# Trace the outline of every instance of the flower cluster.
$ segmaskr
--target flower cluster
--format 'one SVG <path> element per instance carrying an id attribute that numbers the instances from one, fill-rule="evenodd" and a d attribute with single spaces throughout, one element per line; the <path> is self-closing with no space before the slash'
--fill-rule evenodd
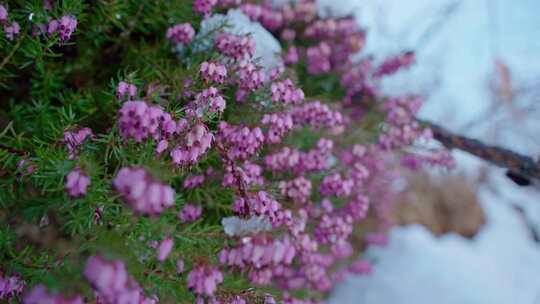
<path id="1" fill-rule="evenodd" d="M 425 138 L 429 139 L 432 137 L 430 129 L 423 129 L 415 119 L 414 115 L 419 109 L 422 103 L 421 99 L 415 98 L 402 97 L 391 99 L 384 103 L 383 109 L 386 113 L 385 121 L 386 123 L 386 129 L 379 137 L 379 144 L 385 149 L 391 149 L 400 147 L 410 145 L 416 140 L 420 138 Z"/>
<path id="2" fill-rule="evenodd" d="M 306 152 L 302 152 L 295 149 L 291 149 L 290 147 L 285 147 L 279 151 L 273 154 L 266 155 L 264 161 L 267 169 L 274 171 L 288 171 L 290 170 L 296 173 L 302 173 L 319 171 L 327 169 L 330 165 L 329 161 L 333 146 L 333 141 L 321 137 L 317 143 L 316 147 Z"/>
<path id="3" fill-rule="evenodd" d="M 190 44 L 193 39 L 195 35 L 195 31 L 192 26 L 188 23 L 182 23 L 169 28 L 166 33 L 166 37 L 170 40 L 175 44 L 181 44 L 185 46 Z"/>
<path id="4" fill-rule="evenodd" d="M 300 88 L 296 88 L 291 79 L 287 79 L 279 82 L 274 82 L 271 86 L 272 101 L 276 102 L 280 102 L 284 104 L 297 104 L 301 103 L 304 99 L 304 91 Z"/>
<path id="5" fill-rule="evenodd" d="M 66 177 L 65 188 L 68 193 L 71 197 L 77 197 L 86 195 L 87 188 L 90 184 L 90 178 L 80 169 L 76 168 L 69 173 Z"/>
<path id="6" fill-rule="evenodd" d="M 264 184 L 264 179 L 262 175 L 262 167 L 256 164 L 246 160 L 240 165 L 226 165 L 224 175 L 223 177 L 222 186 L 226 187 L 233 186 L 240 184 L 247 185 L 247 186 L 262 185 Z"/>
<path id="7" fill-rule="evenodd" d="M 234 202 L 233 207 L 233 211 L 241 215 L 254 215 L 258 216 L 263 215 L 270 220 L 273 226 L 279 226 L 284 219 L 284 215 L 280 204 L 270 196 L 267 192 L 263 191 L 259 191 L 253 194 L 252 194 L 245 198 L 243 197 L 237 197 Z"/>
<path id="8" fill-rule="evenodd" d="M 120 110 L 120 116 L 118 121 L 120 134 L 125 139 L 133 138 L 136 142 L 140 142 L 145 139 L 152 137 L 157 139 L 160 136 L 161 126 L 166 132 L 173 133 L 177 132 L 177 126 L 175 122 L 171 120 L 170 115 L 166 115 L 162 108 L 158 106 L 152 106 L 143 101 L 126 101 Z"/>
<path id="9" fill-rule="evenodd" d="M 281 142 L 282 138 L 293 128 L 293 116 L 288 113 L 274 113 L 270 114 L 265 114 L 260 122 L 264 125 L 268 125 L 268 129 L 266 133 L 266 138 L 267 142 L 271 144 L 275 144 Z"/>
<path id="10" fill-rule="evenodd" d="M 213 296 L 213 295 L 217 288 L 217 286 L 223 282 L 223 276 L 221 272 L 216 268 L 204 265 L 201 265 L 194 268 L 189 272 L 187 280 L 188 280 L 188 286 L 193 292 L 199 296 Z"/>
<path id="11" fill-rule="evenodd" d="M 98 255 L 89 258 L 84 269 L 84 276 L 94 289 L 98 298 L 104 303 L 144 303 L 146 304 L 155 303 L 155 301 L 145 297 L 141 288 L 138 284 L 128 273 L 124 263 L 121 261 L 109 261 Z"/>
<path id="12" fill-rule="evenodd" d="M 223 121 L 218 125 L 218 131 L 217 140 L 221 142 L 227 149 L 227 157 L 232 160 L 242 159 L 246 159 L 256 154 L 258 150 L 264 142 L 265 137 L 264 136 L 261 129 L 258 127 L 251 129 L 246 126 L 239 126 L 231 125 Z"/>
<path id="13" fill-rule="evenodd" d="M 183 183 L 183 187 L 188 190 L 191 189 L 193 189 L 199 186 L 204 183 L 205 177 L 205 176 L 201 174 L 196 174 L 198 175 L 191 175 L 187 177 L 186 178 Z"/>
<path id="14" fill-rule="evenodd" d="M 258 68 L 253 62 L 249 61 L 243 61 L 238 64 L 236 74 L 238 78 L 237 81 L 239 88 L 246 91 L 254 91 L 263 86 L 266 79 L 266 76 L 263 69 Z"/>
<path id="15" fill-rule="evenodd" d="M 201 117 L 205 112 L 218 113 L 222 113 L 226 106 L 226 102 L 224 98 L 219 93 L 218 89 L 214 87 L 209 87 L 196 95 L 193 104 L 195 108 L 193 112 L 188 112 L 187 114 L 192 116 Z"/>
<path id="16" fill-rule="evenodd" d="M 180 165 L 191 164 L 197 162 L 210 148 L 211 144 L 213 140 L 213 136 L 205 125 L 201 123 L 198 123 L 191 127 L 185 136 L 183 145 L 179 145 L 174 148 L 171 152 L 171 156 L 174 163 Z"/>
<path id="17" fill-rule="evenodd" d="M 323 244 L 328 243 L 337 243 L 340 241 L 345 241 L 349 236 L 352 232 L 352 221 L 351 217 L 347 216 L 335 215 L 330 215 L 324 214 L 321 219 L 315 231 L 315 235 L 318 241 Z"/>
<path id="18" fill-rule="evenodd" d="M 86 127 L 80 129 L 76 131 L 68 131 L 64 132 L 64 142 L 68 150 L 69 154 L 69 159 L 75 159 L 77 153 L 80 146 L 85 140 L 93 135 L 92 130 Z"/>
<path id="19" fill-rule="evenodd" d="M 44 285 L 41 284 L 36 286 L 29 292 L 24 296 L 23 301 L 24 304 L 41 304 L 45 303 L 60 304 L 84 304 L 82 297 L 78 295 L 68 298 L 66 298 L 59 294 L 49 292 Z"/>
<path id="20" fill-rule="evenodd" d="M 20 28 L 19 24 L 15 21 L 14 21 L 10 23 L 8 21 L 8 12 L 6 8 L 6 7 L 1 4 L 0 5 L 0 22 L 3 26 L 4 33 L 7 39 L 9 40 L 13 40 L 15 36 L 19 34 L 20 32 Z"/>
<path id="21" fill-rule="evenodd" d="M 218 0 L 194 0 L 193 3 L 193 9 L 195 12 L 200 14 L 206 17 L 208 17 L 212 11 L 214 7 L 218 4 Z"/>
<path id="22" fill-rule="evenodd" d="M 199 71 L 203 79 L 207 82 L 213 82 L 223 84 L 227 76 L 227 71 L 226 67 L 222 64 L 217 62 L 210 62 L 206 61 L 201 64 Z"/>
<path id="23" fill-rule="evenodd" d="M 202 212 L 202 207 L 187 203 L 184 206 L 178 215 L 179 218 L 182 223 L 186 223 L 195 221 L 201 216 Z"/>
<path id="24" fill-rule="evenodd" d="M 374 74 L 375 77 L 379 77 L 396 73 L 399 69 L 403 68 L 407 68 L 411 66 L 415 61 L 415 52 L 406 52 L 399 55 L 388 59 L 382 63 L 376 70 Z"/>
<path id="25" fill-rule="evenodd" d="M 222 249 L 219 254 L 219 259 L 222 264 L 242 269 L 246 269 L 250 270 L 250 280 L 256 284 L 268 284 L 274 275 L 274 271 L 277 276 L 283 270 L 283 266 L 291 264 L 296 254 L 296 249 L 289 239 L 279 240 L 269 240 L 262 238 L 255 238 L 248 241 L 235 248 Z"/>
<path id="26" fill-rule="evenodd" d="M 241 10 L 252 20 L 260 22 L 263 26 L 271 31 L 275 31 L 281 28 L 284 24 L 285 20 L 285 16 L 281 11 L 275 10 L 270 7 L 263 5 L 249 4 L 245 4 L 241 6 Z"/>
<path id="27" fill-rule="evenodd" d="M 302 176 L 301 176 L 289 181 L 282 181 L 278 184 L 282 195 L 293 200 L 296 203 L 300 204 L 304 204 L 310 199 L 312 187 L 311 181 Z"/>
<path id="28" fill-rule="evenodd" d="M 135 212 L 147 215 L 155 215 L 160 213 L 167 208 L 174 206 L 175 191 L 171 187 L 153 179 L 148 171 L 142 168 L 134 167 L 125 167 L 120 170 L 113 181 L 113 185 L 116 191 L 118 191 L 126 202 Z"/>
<path id="29" fill-rule="evenodd" d="M 22 280 L 19 276 L 15 275 L 8 277 L 4 277 L 0 271 L 0 300 L 6 300 L 7 303 L 12 299 L 21 294 L 26 284 L 26 282 Z"/>
<path id="30" fill-rule="evenodd" d="M 332 67 L 331 60 L 332 50 L 329 44 L 323 41 L 317 45 L 308 48 L 307 53 L 308 71 L 312 74 L 316 75 L 326 73 L 330 71 Z"/>
<path id="31" fill-rule="evenodd" d="M 74 16 L 70 15 L 65 15 L 60 18 L 60 20 L 56 20 L 52 19 L 49 23 L 47 27 L 47 33 L 50 34 L 59 33 L 60 41 L 64 42 L 69 40 L 72 34 L 76 30 L 77 24 L 77 20 Z"/>
<path id="32" fill-rule="evenodd" d="M 137 87 L 133 84 L 124 81 L 120 81 L 118 84 L 116 92 L 116 96 L 118 100 L 123 100 L 125 99 L 126 95 L 128 100 L 132 100 L 136 97 L 137 93 Z"/>
<path id="33" fill-rule="evenodd" d="M 340 111 L 332 111 L 329 106 L 318 101 L 314 101 L 292 108 L 291 113 L 293 119 L 294 125 L 299 126 L 308 125 L 316 129 L 323 128 L 331 129 L 337 132 L 341 131 L 344 127 L 344 118 Z"/>
<path id="34" fill-rule="evenodd" d="M 346 197 L 350 195 L 353 189 L 354 183 L 351 179 L 344 178 L 338 173 L 334 173 L 325 176 L 320 186 L 319 191 L 321 195 L 328 196 Z"/>
<path id="35" fill-rule="evenodd" d="M 284 64 L 291 65 L 298 63 L 299 59 L 299 52 L 298 48 L 293 46 L 293 47 L 288 48 L 287 52 L 283 55 Z"/>
<path id="36" fill-rule="evenodd" d="M 255 43 L 253 39 L 247 36 L 239 36 L 227 33 L 221 33 L 216 36 L 214 41 L 216 49 L 223 55 L 237 61 L 240 61 L 244 59 L 248 59 L 252 57 L 255 51 Z"/>
<path id="37" fill-rule="evenodd" d="M 445 150 L 438 150 L 425 155 L 407 153 L 401 157 L 401 163 L 403 166 L 412 170 L 419 170 L 424 163 L 430 166 L 439 167 L 450 169 L 455 168 L 455 161 L 449 151 Z"/>

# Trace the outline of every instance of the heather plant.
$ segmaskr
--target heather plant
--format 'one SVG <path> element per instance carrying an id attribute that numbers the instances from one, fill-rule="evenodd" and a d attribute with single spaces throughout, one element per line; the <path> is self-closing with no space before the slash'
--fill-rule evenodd
<path id="1" fill-rule="evenodd" d="M 425 165 L 453 166 L 445 150 L 424 149 L 432 133 L 413 118 L 422 103 L 417 96 L 385 96 L 378 90 L 380 79 L 412 64 L 415 56 L 408 52 L 386 59 L 362 53 L 366 34 L 352 18 L 319 18 L 314 1 L 304 0 L 279 6 L 223 0 L 131 1 L 27 1 L 0 1 L 0 55 L 1 136 L 0 147 L 0 300 L 32 303 L 320 303 L 348 274 L 369 274 L 375 266 L 360 256 L 366 245 L 384 245 L 392 222 L 389 213 L 399 194 L 400 171 Z M 204 30 L 214 14 L 226 14 L 230 10 L 244 14 L 279 39 L 284 52 L 274 57 L 275 66 L 263 66 L 253 36 L 231 32 L 231 19 Z"/>

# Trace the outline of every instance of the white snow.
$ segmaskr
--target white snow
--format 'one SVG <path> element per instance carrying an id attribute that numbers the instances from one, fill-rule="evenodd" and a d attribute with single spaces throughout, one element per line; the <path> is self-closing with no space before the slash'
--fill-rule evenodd
<path id="1" fill-rule="evenodd" d="M 224 232 L 229 236 L 240 236 L 265 231 L 270 231 L 273 227 L 266 217 L 260 216 L 253 216 L 248 219 L 243 219 L 236 216 L 231 216 L 222 219 L 221 223 L 224 228 Z"/>
<path id="2" fill-rule="evenodd" d="M 540 155 L 540 141 L 537 135 L 540 125 L 536 112 L 514 117 L 506 107 L 492 116 L 487 116 L 474 128 L 465 128 L 485 114 L 492 104 L 487 82 L 493 77 L 495 60 L 500 59 L 511 69 L 513 85 L 532 83 L 540 79 L 540 20 L 540 2 L 532 0 L 440 0 L 436 1 L 414 0 L 318 0 L 318 10 L 334 16 L 353 15 L 368 31 L 366 52 L 381 58 L 408 49 L 417 51 L 417 63 L 412 69 L 398 73 L 384 82 L 384 89 L 388 94 L 423 93 L 427 100 L 420 117 L 444 124 L 446 128 L 533 156 Z M 538 187 L 519 187 L 504 176 L 504 169 L 489 167 L 488 179 L 478 192 L 488 222 L 472 241 L 453 234 L 436 238 L 420 225 L 393 229 L 388 248 L 370 248 L 365 255 L 375 262 L 374 275 L 351 277 L 334 291 L 329 302 L 333 304 L 364 303 L 465 304 L 472 303 L 515 303 L 540 304 L 540 247 L 533 239 L 525 220 L 540 232 L 540 195 Z M 463 152 L 454 152 L 458 163 L 458 172 L 469 178 L 476 176 L 485 163 Z M 516 103 L 535 103 L 533 94 L 516 97 Z M 523 208 L 523 215 L 512 206 Z M 495 124 L 495 119 L 504 122 Z M 493 132 L 495 125 L 500 127 Z"/>

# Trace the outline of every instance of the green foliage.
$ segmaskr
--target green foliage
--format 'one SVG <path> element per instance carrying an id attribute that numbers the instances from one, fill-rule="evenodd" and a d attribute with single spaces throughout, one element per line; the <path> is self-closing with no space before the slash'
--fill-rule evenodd
<path id="1" fill-rule="evenodd" d="M 189 22 L 196 27 L 202 18 L 193 14 L 189 0 L 165 1 L 106 0 L 94 1 L 68 0 L 58 2 L 52 11 L 45 11 L 42 0 L 4 2 L 10 17 L 21 25 L 21 35 L 10 41 L 0 34 L 0 239 L 0 271 L 20 274 L 30 286 L 41 282 L 55 290 L 79 292 L 90 297 L 91 291 L 81 278 L 81 271 L 87 257 L 98 252 L 112 258 L 120 258 L 126 261 L 129 271 L 149 293 L 156 293 L 164 303 L 186 303 L 195 300 L 186 288 L 185 275 L 174 275 L 176 258 L 185 258 L 187 270 L 195 260 L 210 259 L 214 262 L 217 250 L 223 246 L 222 228 L 216 224 L 223 215 L 231 214 L 230 205 L 233 191 L 220 187 L 218 181 L 209 183 L 208 188 L 184 192 L 181 186 L 187 172 L 155 157 L 155 143 L 135 144 L 121 139 L 116 128 L 116 113 L 120 106 L 114 94 L 117 83 L 122 79 L 134 83 L 141 89 L 156 83 L 167 88 L 168 98 L 156 96 L 153 102 L 163 105 L 170 112 L 178 111 L 185 101 L 181 99 L 184 78 L 195 76 L 195 67 L 210 54 L 193 58 L 190 67 L 183 65 L 164 36 L 167 27 L 180 22 Z M 119 168 L 128 164 L 145 166 L 160 180 L 177 189 L 176 207 L 155 218 L 134 216 L 111 188 L 111 181 Z M 37 25 L 47 23 L 47 17 L 59 18 L 64 15 L 75 15 L 79 25 L 68 43 L 61 43 L 56 35 L 31 35 Z M 96 136 L 86 144 L 76 160 L 69 160 L 67 150 L 62 142 L 64 131 L 73 130 L 81 126 L 91 127 Z M 64 189 L 64 177 L 78 165 L 91 177 L 91 184 L 85 197 L 70 199 Z M 158 241 L 167 235 L 175 235 L 175 255 L 163 263 L 156 262 L 154 249 L 148 246 L 148 241 Z M 176 214 L 186 200 L 202 205 L 205 210 L 204 218 L 192 224 L 180 224 Z M 237 293 L 249 287 L 248 283 L 234 276 L 228 276 L 223 288 Z M 218 155 L 214 152 L 190 171 L 195 172 L 218 163 Z M 22 159 L 26 162 L 22 167 L 16 166 Z M 34 170 L 30 175 L 27 170 L 29 165 Z"/>

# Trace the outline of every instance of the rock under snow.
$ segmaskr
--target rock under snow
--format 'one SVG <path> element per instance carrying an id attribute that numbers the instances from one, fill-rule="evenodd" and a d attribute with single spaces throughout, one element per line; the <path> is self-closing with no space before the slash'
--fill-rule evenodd
<path id="1" fill-rule="evenodd" d="M 220 14 L 216 14 L 207 19 L 203 20 L 201 24 L 201 28 L 195 39 L 200 42 L 199 49 L 201 50 L 211 46 L 215 32 L 222 27 L 225 32 L 237 35 L 249 35 L 254 39 L 256 46 L 254 56 L 257 62 L 263 66 L 268 71 L 283 64 L 279 55 L 281 52 L 281 46 L 278 40 L 260 24 L 257 22 L 253 22 L 244 14 L 238 9 L 232 9 L 227 12 L 227 15 Z"/>

